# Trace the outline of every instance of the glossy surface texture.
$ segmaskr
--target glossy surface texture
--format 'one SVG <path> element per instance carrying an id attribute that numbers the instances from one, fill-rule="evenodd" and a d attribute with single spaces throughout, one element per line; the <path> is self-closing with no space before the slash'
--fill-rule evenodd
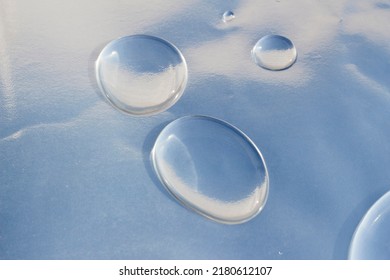
<path id="1" fill-rule="evenodd" d="M 159 135 L 153 148 L 152 157 L 155 170 L 162 183 L 173 196 L 187 207 L 215 221 L 228 224 L 236 224 L 246 222 L 258 214 L 262 209 L 267 199 L 269 184 L 268 173 L 262 155 L 253 142 L 239 130 L 226 122 L 214 118 L 203 116 L 191 116 L 178 119 L 167 125 Z"/>
<path id="2" fill-rule="evenodd" d="M 113 105 L 124 112 L 136 115 L 149 115 L 158 113 L 164 111 L 177 102 L 183 93 L 187 82 L 187 66 L 184 58 L 179 50 L 170 43 L 160 38 L 146 35 L 131 35 L 133 36 L 122 37 L 111 42 L 103 49 L 98 58 L 96 64 L 96 73 L 97 81 L 102 91 Z"/>
<path id="3" fill-rule="evenodd" d="M 350 259 L 373 260 L 390 260 L 390 236 L 389 232 L 390 226 L 390 191 L 384 195 L 370 208 L 361 221 L 355 232 L 350 246 L 349 257 Z"/>
<path id="4" fill-rule="evenodd" d="M 192 0 L 150 1 L 56 0 L 1 0 L 0 17 L 0 259 L 7 259 L 233 259 L 347 259 L 352 236 L 364 214 L 389 189 L 390 183 L 390 35 L 389 28 L 390 10 L 384 1 L 358 0 L 233 1 L 229 0 L 200 1 Z M 163 187 L 155 174 L 149 157 L 157 136 L 168 123 L 186 115 L 209 115 L 235 125 L 247 134 L 259 148 L 266 161 L 270 182 L 269 196 L 261 213 L 246 223 L 232 226 L 213 222 L 182 207 Z M 102 49 L 112 40 L 134 34 L 146 34 L 167 40 L 179 48 L 188 63 L 188 80 L 185 91 L 177 103 L 159 114 L 145 117 L 134 117 L 116 110 L 101 92 L 96 80 L 95 63 Z M 261 68 L 252 60 L 251 51 L 258 40 L 266 34 L 281 34 L 292 40 L 298 50 L 298 61 L 286 70 L 272 71 Z M 220 17 L 229 9 L 235 13 L 235 19 L 225 24 Z"/>
<path id="5" fill-rule="evenodd" d="M 291 65 L 295 63 L 297 56 L 297 52 L 295 47 L 291 41 L 287 38 L 279 35 L 268 35 L 261 38 L 255 45 L 252 50 L 252 57 L 256 64 L 266 69 L 271 70 L 283 70 L 290 67 Z"/>

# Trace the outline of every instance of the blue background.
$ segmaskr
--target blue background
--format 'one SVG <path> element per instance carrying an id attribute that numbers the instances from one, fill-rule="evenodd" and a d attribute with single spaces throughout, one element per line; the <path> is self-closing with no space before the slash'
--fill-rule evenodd
<path id="1" fill-rule="evenodd" d="M 346 259 L 352 234 L 363 215 L 375 201 L 390 189 L 390 32 L 390 3 L 386 1 L 273 1 L 168 1 L 49 1 L 6 0 L 1 2 L 0 15 L 0 259 Z M 266 207 L 256 218 L 244 224 L 231 226 L 215 223 L 184 208 L 165 191 L 154 173 L 150 160 L 150 152 L 157 135 L 166 124 L 179 117 L 193 114 L 204 114 L 222 119 L 240 128 L 257 144 L 266 161 L 270 177 L 270 191 Z M 188 63 L 189 79 L 183 97 L 166 112 L 150 117 L 131 117 L 113 108 L 100 93 L 95 80 L 94 63 L 101 49 L 113 39 L 132 34 L 146 34 L 160 37 L 173 43 L 181 50 Z M 280 34 L 292 40 L 298 51 L 298 61 L 288 70 L 275 72 L 260 68 L 251 60 L 250 51 L 258 39 L 269 34 Z M 237 15 L 233 21 L 225 23 L 220 19 L 225 10 L 231 10 Z"/>

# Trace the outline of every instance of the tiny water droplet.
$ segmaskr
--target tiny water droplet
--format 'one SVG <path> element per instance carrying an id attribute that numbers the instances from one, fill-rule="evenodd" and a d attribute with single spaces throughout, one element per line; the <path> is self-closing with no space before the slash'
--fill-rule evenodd
<path id="1" fill-rule="evenodd" d="M 225 21 L 225 23 L 233 20 L 235 17 L 234 13 L 231 11 L 225 11 L 223 14 L 222 19 L 224 23 Z"/>
<path id="2" fill-rule="evenodd" d="M 96 77 L 100 88 L 112 105 L 121 110 L 127 113 L 135 115 L 151 115 L 164 111 L 176 103 L 181 96 L 185 88 L 187 80 L 187 66 L 184 58 L 180 51 L 172 44 L 160 38 L 146 35 L 134 35 L 117 39 L 109 43 L 101 52 L 96 62 Z"/>
<path id="3" fill-rule="evenodd" d="M 357 259 L 390 260 L 390 236 L 389 232 L 390 226 L 390 192 L 388 192 L 380 198 L 367 212 L 359 224 L 353 236 L 350 246 L 349 255 L 349 259 Z"/>
<path id="4" fill-rule="evenodd" d="M 255 45 L 252 50 L 252 57 L 255 63 L 259 66 L 266 69 L 271 70 L 283 70 L 290 67 L 291 65 L 295 63 L 297 56 L 297 52 L 295 47 L 291 41 L 287 38 L 279 35 L 268 35 L 261 38 Z"/>
<path id="5" fill-rule="evenodd" d="M 251 219 L 263 209 L 267 198 L 269 185 L 268 174 L 264 160 L 260 152 L 252 141 L 242 132 L 233 126 L 223 121 L 214 118 L 203 116 L 188 116 L 177 119 L 166 126 L 159 135 L 152 150 L 152 159 L 155 170 L 161 182 L 166 188 L 180 203 L 206 217 L 218 222 L 228 224 L 235 224 L 242 223 Z"/>

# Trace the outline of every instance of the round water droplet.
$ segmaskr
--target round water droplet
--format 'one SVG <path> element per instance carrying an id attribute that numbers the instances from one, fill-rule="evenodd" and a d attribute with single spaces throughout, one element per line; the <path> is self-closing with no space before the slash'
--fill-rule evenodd
<path id="1" fill-rule="evenodd" d="M 235 17 L 234 13 L 231 11 L 225 11 L 223 14 L 222 19 L 224 23 L 225 21 L 225 23 L 233 20 Z"/>
<path id="2" fill-rule="evenodd" d="M 383 259 L 390 260 L 390 236 L 389 232 L 390 226 L 390 192 L 388 192 L 380 198 L 367 212 L 359 224 L 355 232 L 350 245 L 349 255 L 349 259 Z"/>
<path id="3" fill-rule="evenodd" d="M 296 60 L 297 56 L 297 52 L 295 47 L 291 41 L 287 38 L 279 35 L 267 35 L 260 39 L 255 45 L 252 50 L 252 57 L 256 64 L 266 69 L 271 70 L 282 70 L 287 68 L 291 66 Z"/>
<path id="4" fill-rule="evenodd" d="M 155 170 L 161 182 L 176 199 L 187 207 L 215 221 L 228 224 L 238 224 L 249 220 L 258 214 L 263 208 L 267 198 L 269 185 L 268 174 L 262 155 L 253 142 L 242 132 L 233 126 L 223 121 L 214 118 L 203 116 L 188 116 L 177 119 L 166 126 L 156 140 L 152 153 L 152 159 Z"/>
<path id="5" fill-rule="evenodd" d="M 184 58 L 180 51 L 170 43 L 162 39 L 156 37 L 145 35 L 134 35 L 117 39 L 109 43 L 101 52 L 96 62 L 96 74 L 98 83 L 100 88 L 108 99 L 114 106 L 123 111 L 135 115 L 151 115 L 164 111 L 173 105 L 181 96 L 185 88 L 187 81 L 187 66 Z"/>

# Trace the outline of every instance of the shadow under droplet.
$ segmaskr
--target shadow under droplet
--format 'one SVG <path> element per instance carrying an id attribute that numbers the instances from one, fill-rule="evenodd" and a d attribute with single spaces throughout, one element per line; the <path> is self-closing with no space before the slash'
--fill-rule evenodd
<path id="1" fill-rule="evenodd" d="M 158 136 L 165 126 L 169 124 L 172 121 L 166 121 L 162 123 L 161 123 L 154 128 L 146 135 L 145 140 L 143 144 L 142 150 L 143 154 L 143 160 L 145 168 L 149 176 L 155 185 L 160 191 L 163 195 L 167 197 L 172 201 L 177 202 L 169 193 L 166 189 L 165 187 L 160 181 L 154 169 L 152 159 L 151 153 L 155 142 Z"/>
<path id="2" fill-rule="evenodd" d="M 100 98 L 103 101 L 111 106 L 110 102 L 109 102 L 104 94 L 101 90 L 98 84 L 96 73 L 96 62 L 100 54 L 103 49 L 109 42 L 100 45 L 93 49 L 89 57 L 88 62 L 88 74 L 90 83 L 92 87 L 96 93 Z"/>

